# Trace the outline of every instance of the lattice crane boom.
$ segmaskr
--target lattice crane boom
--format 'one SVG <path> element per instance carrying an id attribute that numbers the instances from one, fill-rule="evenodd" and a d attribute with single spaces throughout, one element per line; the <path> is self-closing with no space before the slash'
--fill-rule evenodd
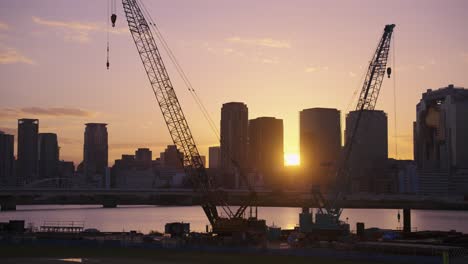
<path id="1" fill-rule="evenodd" d="M 356 110 L 374 110 L 380 90 L 385 75 L 390 47 L 391 39 L 395 25 L 394 24 L 390 24 L 385 26 L 383 35 L 380 41 L 376 51 L 369 65 L 364 83 L 361 91 Z"/>
<path id="2" fill-rule="evenodd" d="M 148 78 L 158 103 L 174 144 L 183 155 L 182 162 L 186 173 L 191 179 L 195 189 L 201 192 L 202 196 L 202 207 L 211 224 L 214 225 L 220 218 L 216 206 L 218 205 L 222 207 L 227 204 L 213 192 L 213 183 L 211 179 L 208 175 L 204 166 L 190 129 L 179 102 L 152 33 L 150 26 L 145 18 L 141 9 L 136 0 L 122 0 L 123 8 L 125 13 L 129 28 Z M 229 208 L 224 208 L 229 219 L 234 215 Z"/>
<path id="3" fill-rule="evenodd" d="M 384 31 L 376 50 L 369 65 L 362 89 L 361 90 L 356 109 L 358 113 L 351 135 L 350 139 L 346 141 L 344 148 L 344 155 L 343 155 L 337 171 L 336 178 L 340 182 L 340 186 L 338 186 L 334 198 L 327 201 L 319 190 L 312 190 L 313 199 L 320 205 L 318 209 L 320 213 L 328 214 L 338 222 L 343 209 L 337 206 L 337 201 L 341 198 L 343 185 L 348 185 L 348 164 L 351 154 L 363 111 L 368 110 L 374 110 L 386 71 L 386 69 L 390 78 L 391 69 L 387 67 L 388 55 L 389 55 L 391 39 L 395 25 L 393 23 L 385 26 Z"/>

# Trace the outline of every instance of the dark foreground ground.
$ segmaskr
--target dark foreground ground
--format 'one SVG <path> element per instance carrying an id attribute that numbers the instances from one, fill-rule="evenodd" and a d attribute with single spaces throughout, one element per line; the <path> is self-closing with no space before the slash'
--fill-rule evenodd
<path id="1" fill-rule="evenodd" d="M 322 257 L 300 256 L 262 255 L 258 254 L 234 253 L 216 253 L 210 252 L 178 251 L 163 249 L 114 248 L 64 247 L 66 246 L 43 246 L 21 245 L 0 245 L 0 263 L 5 264 L 12 264 L 35 263 L 39 264 L 78 263 L 97 263 L 101 264 L 108 263 L 132 263 L 136 264 L 159 263 L 201 263 L 206 264 L 210 263 L 243 264 L 252 263 L 259 264 L 263 263 L 274 264 L 298 263 L 351 264 L 355 264 L 360 263 L 364 264 L 387 263 L 413 263 L 410 260 L 401 262 L 346 260 L 324 258 Z"/>

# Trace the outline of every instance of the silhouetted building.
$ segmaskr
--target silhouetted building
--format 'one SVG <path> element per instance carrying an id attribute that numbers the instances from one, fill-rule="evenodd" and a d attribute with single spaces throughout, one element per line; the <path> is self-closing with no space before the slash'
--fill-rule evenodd
<path id="1" fill-rule="evenodd" d="M 248 154 L 250 165 L 249 167 L 255 172 L 263 175 L 263 180 L 267 186 L 280 185 L 279 177 L 284 167 L 284 154 L 283 131 L 283 120 L 272 117 L 258 117 L 260 118 L 253 119 L 249 121 L 249 150 Z"/>
<path id="2" fill-rule="evenodd" d="M 59 163 L 59 150 L 57 138 L 57 135 L 53 133 L 39 133 L 38 136 L 39 160 L 39 177 L 43 179 L 48 178 L 54 178 L 58 177 Z"/>
<path id="3" fill-rule="evenodd" d="M 442 195 L 467 194 L 468 192 L 468 89 L 456 87 L 452 85 L 447 85 L 449 86 L 435 90 L 429 89 L 425 92 L 416 107 L 416 122 L 414 122 L 414 156 L 417 166 L 419 177 L 419 192 L 423 194 Z"/>
<path id="4" fill-rule="evenodd" d="M 154 170 L 160 168 L 152 168 L 150 160 L 149 166 L 145 159 L 141 160 L 137 160 L 135 155 L 127 155 L 123 154 L 120 160 L 115 160 L 114 166 L 112 168 L 113 187 L 121 189 L 139 189 L 157 187 L 161 186 L 156 186 L 157 182 L 157 175 Z M 139 151 L 140 149 L 135 152 L 141 153 L 147 153 L 147 151 Z M 146 156 L 147 159 L 147 155 L 142 155 Z"/>
<path id="5" fill-rule="evenodd" d="M 17 160 L 18 158 L 17 180 L 19 185 L 23 185 L 32 182 L 38 178 L 38 139 L 39 119 L 18 119 L 18 149 L 17 151 L 18 155 Z"/>
<path id="6" fill-rule="evenodd" d="M 15 162 L 14 155 L 14 136 L 12 135 L 6 134 L 0 130 L 0 187 L 11 187 L 16 185 L 16 181 L 14 173 L 14 166 Z"/>
<path id="7" fill-rule="evenodd" d="M 183 153 L 180 152 L 175 145 L 168 145 L 164 152 L 161 152 L 160 156 L 161 166 L 167 168 L 172 168 L 183 169 L 182 161 L 183 159 Z"/>
<path id="8" fill-rule="evenodd" d="M 239 187 L 239 182 L 238 175 L 236 171 L 244 169 L 248 167 L 247 159 L 248 151 L 248 108 L 244 103 L 236 102 L 224 103 L 221 110 L 221 164 L 222 170 L 225 175 L 224 182 L 224 186 L 229 187 Z"/>
<path id="9" fill-rule="evenodd" d="M 337 109 L 325 108 L 311 108 L 300 111 L 300 153 L 301 165 L 309 184 L 318 185 L 324 187 L 330 184 L 334 183 L 334 173 L 341 149 L 341 136 L 340 113 Z"/>
<path id="10" fill-rule="evenodd" d="M 151 162 L 152 160 L 152 152 L 150 149 L 146 148 L 140 148 L 135 151 L 135 160 L 147 162 Z"/>
<path id="11" fill-rule="evenodd" d="M 214 147 L 209 147 L 209 168 L 212 169 L 219 169 L 221 166 L 221 150 L 219 146 L 212 146 Z"/>
<path id="12" fill-rule="evenodd" d="M 71 161 L 65 161 L 61 160 L 63 161 L 59 161 L 59 167 L 58 172 L 60 177 L 62 178 L 66 178 L 71 179 L 73 176 L 74 178 L 75 168 L 74 163 Z"/>
<path id="13" fill-rule="evenodd" d="M 387 118 L 386 113 L 380 110 L 363 110 L 361 117 L 354 139 L 352 150 L 350 154 L 349 160 L 347 165 L 351 183 L 351 191 L 356 192 L 375 192 L 376 188 L 376 183 L 375 178 L 385 174 L 386 170 L 388 155 L 388 141 Z M 358 117 L 359 111 L 351 111 L 346 118 L 346 122 L 345 141 L 350 140 Z"/>
<path id="14" fill-rule="evenodd" d="M 104 176 L 106 169 L 108 165 L 108 134 L 106 126 L 108 124 L 96 123 L 87 123 L 86 126 L 84 136 L 84 152 L 83 169 L 86 176 L 87 180 L 90 180 L 96 175 Z"/>

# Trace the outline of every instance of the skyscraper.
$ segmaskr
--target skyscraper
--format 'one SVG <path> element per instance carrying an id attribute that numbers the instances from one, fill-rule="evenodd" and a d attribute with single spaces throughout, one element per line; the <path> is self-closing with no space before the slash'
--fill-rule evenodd
<path id="1" fill-rule="evenodd" d="M 364 192 L 374 192 L 375 188 L 375 177 L 384 174 L 388 155 L 388 141 L 387 114 L 380 110 L 364 110 L 361 115 L 361 118 L 357 129 L 348 163 L 348 170 L 351 182 L 351 191 Z M 358 116 L 359 111 L 351 111 L 346 118 L 345 142 L 350 141 Z"/>
<path id="2" fill-rule="evenodd" d="M 228 172 L 232 172 L 233 168 L 233 161 L 237 163 L 242 168 L 247 168 L 248 138 L 248 108 L 244 103 L 236 102 L 224 103 L 221 110 L 221 164 L 224 171 Z"/>
<path id="3" fill-rule="evenodd" d="M 340 153 L 341 147 L 341 136 L 340 113 L 337 109 L 325 108 L 311 108 L 300 111 L 300 151 L 301 167 L 305 175 L 306 180 L 311 184 L 324 187 L 335 182 L 333 176 Z"/>
<path id="4" fill-rule="evenodd" d="M 93 176 L 97 174 L 103 176 L 105 175 L 105 172 L 108 165 L 108 134 L 106 124 L 100 123 L 87 123 L 86 126 L 84 136 L 84 173 L 89 181 Z"/>
<path id="5" fill-rule="evenodd" d="M 58 171 L 59 173 L 59 150 L 57 138 L 57 135 L 53 133 L 38 133 L 39 163 L 39 177 L 44 179 L 47 178 L 55 178 L 59 176 Z"/>
<path id="6" fill-rule="evenodd" d="M 224 176 L 224 185 L 227 187 L 239 187 L 239 179 L 236 178 L 236 171 L 247 168 L 248 142 L 248 108 L 244 103 L 238 102 L 224 103 L 221 110 L 221 166 Z"/>
<path id="7" fill-rule="evenodd" d="M 258 117 L 260 118 L 253 119 L 249 121 L 249 150 L 248 155 L 250 164 L 249 168 L 255 172 L 263 174 L 263 178 L 265 183 L 270 186 L 274 184 L 279 184 L 278 176 L 284 167 L 284 159 L 283 126 L 283 120 L 272 117 Z"/>
<path id="8" fill-rule="evenodd" d="M 428 89 L 423 95 L 416 107 L 416 122 L 414 122 L 414 156 L 417 166 L 419 178 L 419 192 L 423 194 L 437 195 L 460 194 L 466 194 L 468 189 L 468 89 L 452 85 L 435 90 Z"/>
<path id="9" fill-rule="evenodd" d="M 221 166 L 221 158 L 220 147 L 218 146 L 211 146 L 213 147 L 209 147 L 209 168 L 212 169 L 219 169 Z"/>
<path id="10" fill-rule="evenodd" d="M 0 130 L 0 187 L 14 186 L 16 185 L 16 181 L 14 177 L 14 136 L 6 134 Z"/>
<path id="11" fill-rule="evenodd" d="M 39 119 L 19 119 L 18 122 L 18 151 L 17 149 L 18 169 L 17 180 L 19 185 L 23 185 L 33 181 L 38 178 L 38 139 Z"/>

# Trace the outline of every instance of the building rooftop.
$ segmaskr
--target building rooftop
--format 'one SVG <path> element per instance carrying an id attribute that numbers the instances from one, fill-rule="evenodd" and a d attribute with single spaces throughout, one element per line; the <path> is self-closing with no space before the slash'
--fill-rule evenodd
<path id="1" fill-rule="evenodd" d="M 335 108 L 327 108 L 319 107 L 315 107 L 313 108 L 309 108 L 301 110 L 304 111 L 324 111 L 337 112 L 341 112 L 337 109 Z"/>
<path id="2" fill-rule="evenodd" d="M 456 94 L 457 95 L 468 96 L 468 89 L 461 87 L 456 87 L 452 84 L 450 84 L 446 87 L 443 87 L 435 90 L 429 89 L 424 93 L 422 95 L 422 99 L 427 99 L 432 100 L 430 99 L 435 99 L 438 97 L 444 97 L 448 95 L 452 95 Z"/>
<path id="3" fill-rule="evenodd" d="M 87 123 L 84 125 L 89 126 L 105 126 L 108 124 L 104 123 Z"/>

